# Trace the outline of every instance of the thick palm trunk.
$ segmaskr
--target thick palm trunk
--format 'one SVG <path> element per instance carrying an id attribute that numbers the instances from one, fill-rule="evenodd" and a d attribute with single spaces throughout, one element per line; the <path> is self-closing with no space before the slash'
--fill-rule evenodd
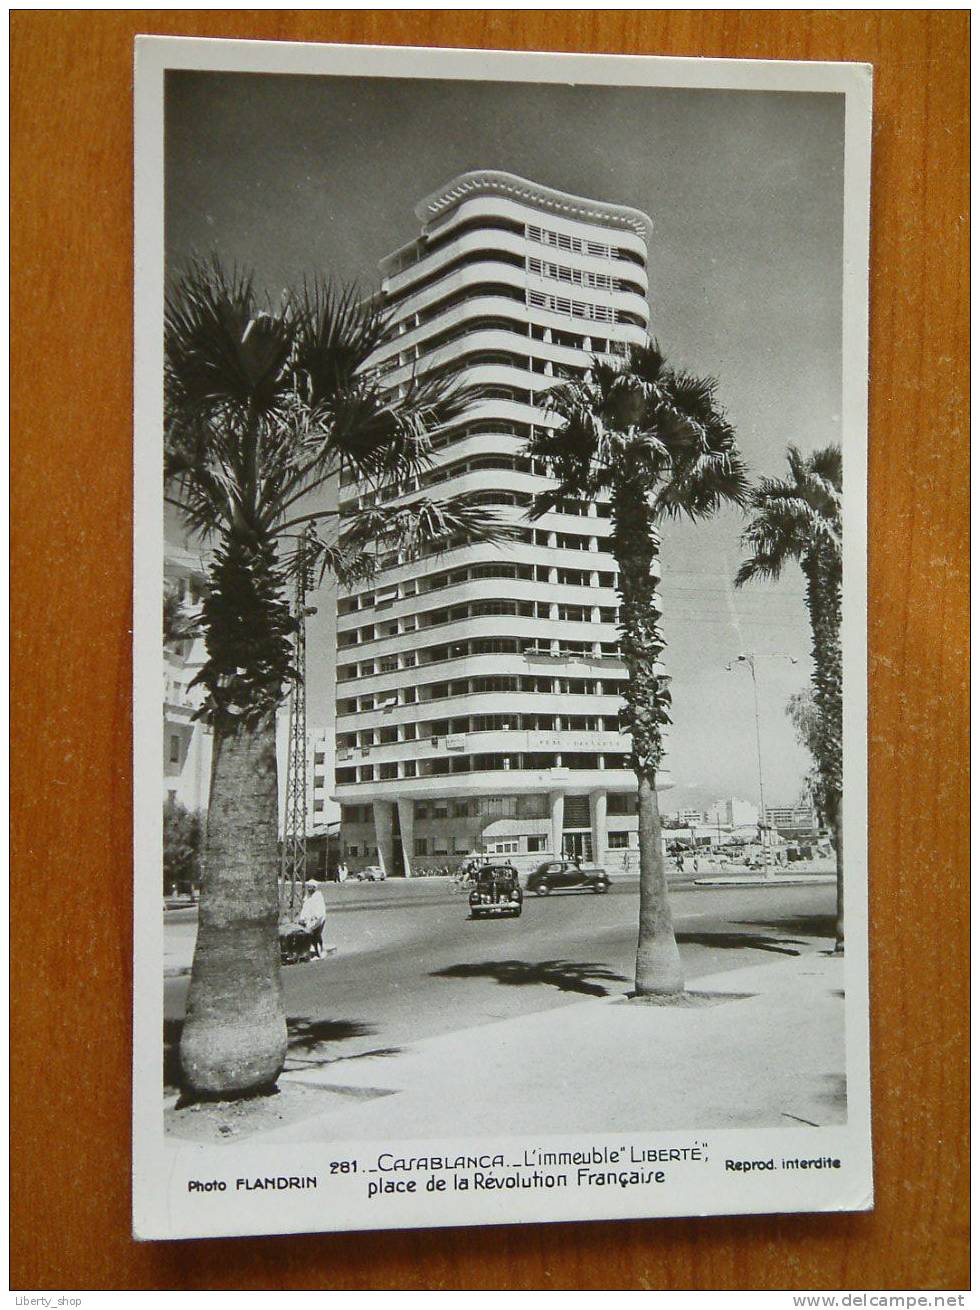
<path id="1" fill-rule="evenodd" d="M 277 776 L 274 714 L 265 715 L 256 726 L 232 732 L 216 730 L 211 792 L 197 938 L 180 1053 L 184 1089 L 189 1095 L 232 1099 L 273 1087 L 285 1061 L 287 1038 L 279 964 L 277 862 Z"/>
<path id="2" fill-rule="evenodd" d="M 625 690 L 624 725 L 633 736 L 632 762 L 638 781 L 638 820 L 640 859 L 640 903 L 636 971 L 637 995 L 676 995 L 684 991 L 683 976 L 672 924 L 661 838 L 656 778 L 663 754 L 663 725 L 668 721 L 669 694 L 659 661 L 663 648 L 656 594 L 658 537 L 650 505 L 640 480 L 625 470 L 623 479 L 613 490 L 613 547 L 619 567 L 621 647 L 629 678 Z"/>
<path id="3" fill-rule="evenodd" d="M 659 808 L 654 775 L 641 775 L 638 780 L 638 813 L 640 868 L 640 900 L 636 971 L 636 995 L 676 995 L 685 989 L 679 953 L 674 934 L 663 854 Z"/>
<path id="4" fill-rule="evenodd" d="M 833 818 L 836 870 L 836 905 L 835 946 L 834 953 L 840 955 L 844 953 L 844 881 L 843 877 L 844 863 L 843 834 L 843 806 L 841 796 L 836 796 L 833 808 Z"/>

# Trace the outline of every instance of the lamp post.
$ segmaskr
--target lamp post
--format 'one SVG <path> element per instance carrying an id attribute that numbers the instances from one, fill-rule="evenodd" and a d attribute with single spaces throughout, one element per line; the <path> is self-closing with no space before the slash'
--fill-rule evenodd
<path id="1" fill-rule="evenodd" d="M 726 666 L 727 671 L 733 671 L 736 665 L 743 664 L 748 667 L 752 680 L 756 736 L 760 807 L 759 827 L 762 847 L 763 877 L 768 880 L 775 876 L 770 863 L 771 843 L 766 839 L 769 831 L 765 801 L 758 692 L 755 661 L 757 656 L 753 653 L 739 655 Z M 768 658 L 786 658 L 793 664 L 797 663 L 796 658 L 788 655 L 773 655 Z"/>

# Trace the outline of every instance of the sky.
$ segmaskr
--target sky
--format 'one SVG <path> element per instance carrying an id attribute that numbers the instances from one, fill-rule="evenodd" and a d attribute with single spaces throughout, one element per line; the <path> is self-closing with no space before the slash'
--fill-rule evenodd
<path id="1" fill-rule="evenodd" d="M 564 191 L 639 208 L 653 218 L 649 258 L 651 330 L 673 365 L 714 378 L 752 478 L 783 475 L 788 443 L 810 450 L 840 440 L 844 108 L 839 95 L 407 79 L 171 72 L 166 87 L 166 256 L 171 277 L 197 252 L 248 268 L 272 298 L 312 273 L 375 290 L 378 260 L 418 234 L 415 204 L 461 171 L 502 169 Z M 744 519 L 727 510 L 706 524 L 667 524 L 663 536 L 663 622 L 674 704 L 668 759 L 674 785 L 661 801 L 666 811 L 732 796 L 757 800 L 759 791 L 751 681 L 744 665 L 725 669 L 738 653 L 756 653 L 766 803 L 796 800 L 809 762 L 784 711 L 788 697 L 809 682 L 810 642 L 800 571 L 793 564 L 778 583 L 732 588 Z M 310 725 L 333 735 L 333 596 L 324 590 L 308 632 Z M 170 517 L 167 535 L 179 543 L 180 532 Z"/>

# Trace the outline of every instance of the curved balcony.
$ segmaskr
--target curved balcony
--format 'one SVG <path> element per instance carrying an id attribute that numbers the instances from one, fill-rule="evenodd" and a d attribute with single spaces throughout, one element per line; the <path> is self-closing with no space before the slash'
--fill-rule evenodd
<path id="1" fill-rule="evenodd" d="M 558 250 L 527 239 L 524 234 L 491 226 L 471 228 L 463 224 L 463 229 L 430 252 L 423 251 L 415 262 L 384 277 L 383 289 L 388 300 L 414 293 L 416 283 L 437 274 L 439 270 L 463 258 L 497 251 L 522 260 L 522 266 L 527 258 L 539 258 L 599 275 L 635 284 L 639 294 L 644 295 L 649 285 L 646 267 L 628 261 L 614 260 L 581 252 Z"/>
<path id="2" fill-rule="evenodd" d="M 567 795 L 578 795 L 597 790 L 609 792 L 631 792 L 636 790 L 636 777 L 630 769 L 617 769 L 580 771 L 562 768 L 537 770 L 497 770 L 357 783 L 335 783 L 331 798 L 344 803 L 361 803 L 373 800 L 390 800 L 396 798 L 461 797 L 493 794 L 500 795 L 560 791 Z M 669 774 L 665 771 L 658 778 L 658 790 L 671 786 Z"/>
<path id="3" fill-rule="evenodd" d="M 431 369 L 455 366 L 465 369 L 467 357 L 487 353 L 499 353 L 519 357 L 528 361 L 528 371 L 540 380 L 544 376 L 539 367 L 531 367 L 531 360 L 538 366 L 551 363 L 556 381 L 562 368 L 583 368 L 589 366 L 594 353 L 610 357 L 609 351 L 594 351 L 592 346 L 569 346 L 528 336 L 526 322 L 521 331 L 515 322 L 515 330 L 476 327 L 464 337 L 428 352 L 420 352 L 419 356 L 393 369 L 385 375 L 385 387 L 391 387 L 408 382 L 415 375 L 423 376 Z M 593 337 L 604 343 L 609 336 L 599 331 L 598 325 Z M 574 333 L 590 340 L 589 333 Z"/>
<path id="4" fill-rule="evenodd" d="M 471 219 L 498 217 L 570 234 L 583 240 L 606 244 L 614 250 L 626 249 L 645 262 L 647 249 L 646 238 L 653 228 L 649 217 L 636 210 L 559 192 L 507 174 L 494 174 L 489 171 L 462 175 L 441 192 L 435 193 L 418 204 L 415 211 L 427 237 L 437 239 Z M 472 188 L 468 197 L 466 187 Z"/>
<path id="5" fill-rule="evenodd" d="M 591 644 L 604 642 L 610 644 L 618 640 L 619 633 L 614 623 L 551 620 L 527 615 L 498 614 L 449 620 L 407 633 L 377 638 L 338 650 L 338 659 L 343 663 L 370 658 L 378 659 L 410 649 L 442 645 L 440 634 L 445 634 L 445 641 L 459 641 L 487 637 L 519 637 L 543 645 L 553 640 Z"/>
<path id="6" fill-rule="evenodd" d="M 479 324 L 480 320 L 504 320 L 514 322 L 526 332 L 529 320 L 543 328 L 586 335 L 591 333 L 620 342 L 644 344 L 647 338 L 647 331 L 640 326 L 623 323 L 607 324 L 556 313 L 539 308 L 529 308 L 524 300 L 517 301 L 507 296 L 496 296 L 491 293 L 476 295 L 448 308 L 432 319 L 413 326 L 379 347 L 372 359 L 372 364 L 382 366 L 393 358 L 417 345 L 424 354 L 428 340 L 445 332 L 465 328 L 467 324 Z"/>
<path id="7" fill-rule="evenodd" d="M 385 569 L 375 586 L 389 586 L 430 575 L 433 571 L 496 562 L 549 566 L 580 569 L 595 568 L 600 571 L 616 571 L 615 561 L 609 552 L 565 549 L 519 540 L 505 543 L 466 546 L 446 553 L 441 561 L 434 563 L 430 560 L 408 560 Z M 349 589 L 339 589 L 340 596 L 348 596 L 355 591 L 370 590 L 365 584 L 360 583 Z M 352 612 L 366 616 L 374 611 L 368 609 Z"/>
<path id="8" fill-rule="evenodd" d="M 607 607 L 619 605 L 618 595 L 612 586 L 555 582 L 501 576 L 470 579 L 401 598 L 385 605 L 384 610 L 368 609 L 337 616 L 337 634 L 345 633 L 369 623 L 390 622 L 426 612 L 429 608 L 441 608 L 471 601 L 494 599 Z M 421 627 L 401 634 L 415 646 L 419 635 L 428 629 Z M 343 648 L 342 654 L 360 647 L 354 646 Z"/>
<path id="9" fill-rule="evenodd" d="M 398 706 L 390 710 L 375 709 L 337 716 L 338 732 L 362 731 L 430 721 L 437 717 L 498 713 L 560 713 L 570 715 L 617 715 L 622 704 L 622 696 L 616 695 L 553 693 L 547 696 L 541 693 L 511 691 L 507 692 L 475 692 Z M 360 747 L 347 748 L 356 753 Z"/>
<path id="10" fill-rule="evenodd" d="M 486 259 L 458 268 L 414 294 L 406 295 L 393 311 L 393 323 L 399 323 L 417 314 L 425 316 L 426 322 L 441 318 L 444 303 L 467 291 L 484 285 L 510 287 L 522 294 L 529 288 L 594 305 L 613 312 L 620 310 L 637 315 L 646 323 L 649 319 L 649 309 L 644 295 L 640 291 L 606 289 L 570 283 L 530 272 L 526 269 L 501 260 L 494 260 L 491 252 Z M 595 320 L 586 314 L 581 321 L 607 322 L 603 317 Z M 453 308 L 452 304 L 445 304 L 446 309 Z"/>

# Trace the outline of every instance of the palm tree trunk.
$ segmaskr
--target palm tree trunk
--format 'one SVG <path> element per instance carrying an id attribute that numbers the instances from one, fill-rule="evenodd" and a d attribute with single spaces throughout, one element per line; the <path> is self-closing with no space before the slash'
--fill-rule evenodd
<path id="1" fill-rule="evenodd" d="M 838 795 L 833 802 L 833 820 L 836 866 L 836 913 L 834 954 L 841 956 L 844 952 L 844 888 L 843 809 L 842 798 Z"/>
<path id="2" fill-rule="evenodd" d="M 659 663 L 664 644 L 658 624 L 659 614 L 656 592 L 658 537 L 650 504 L 641 481 L 626 469 L 613 491 L 613 549 L 619 566 L 621 649 L 628 675 L 623 722 L 632 737 L 632 764 L 638 780 L 638 818 L 640 861 L 640 904 L 636 972 L 637 995 L 677 995 L 685 990 L 679 955 L 674 936 L 662 849 L 656 779 L 663 754 L 663 723 L 668 722 L 666 682 Z"/>
<path id="3" fill-rule="evenodd" d="M 803 565 L 807 586 L 807 604 L 810 617 L 812 638 L 814 699 L 817 710 L 817 765 L 824 805 L 833 830 L 836 858 L 837 892 L 835 935 L 835 954 L 842 954 L 844 949 L 843 851 L 842 784 L 843 780 L 842 719 L 842 664 L 840 639 L 841 603 L 840 584 L 836 565 L 831 566 L 815 552 Z"/>
<path id="4" fill-rule="evenodd" d="M 285 1062 L 287 1039 L 279 961 L 277 864 L 278 800 L 275 715 L 270 712 L 256 726 L 230 731 L 216 730 L 198 931 L 180 1053 L 184 1093 L 196 1097 L 233 1099 L 273 1088 Z"/>
<path id="5" fill-rule="evenodd" d="M 640 868 L 640 900 L 636 971 L 636 995 L 677 995 L 685 989 L 679 953 L 674 934 L 663 854 L 659 808 L 654 775 L 640 774 L 638 778 L 638 813 Z"/>

